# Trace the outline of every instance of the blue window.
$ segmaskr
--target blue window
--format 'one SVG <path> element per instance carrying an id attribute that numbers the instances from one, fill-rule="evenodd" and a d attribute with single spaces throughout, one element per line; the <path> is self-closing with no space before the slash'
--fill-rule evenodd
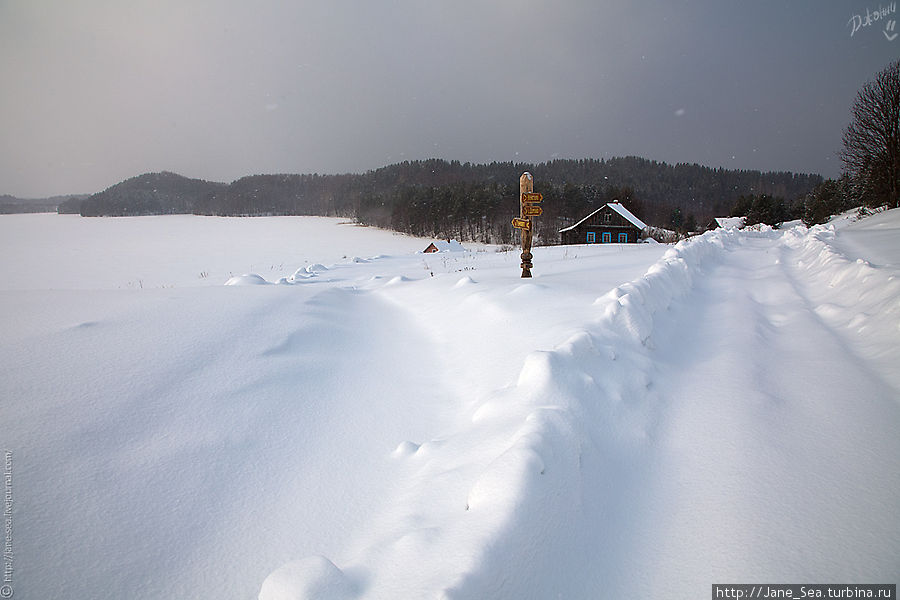
<path id="1" fill-rule="evenodd" d="M 612 236 L 611 232 L 602 232 L 601 235 L 601 242 L 604 243 L 611 243 L 612 241 Z"/>
<path id="2" fill-rule="evenodd" d="M 618 236 L 618 243 L 628 243 L 628 234 L 626 233 L 619 233 Z"/>
<path id="3" fill-rule="evenodd" d="M 589 243 L 595 243 L 596 241 L 596 236 L 595 232 L 587 232 L 586 237 L 586 242 Z"/>

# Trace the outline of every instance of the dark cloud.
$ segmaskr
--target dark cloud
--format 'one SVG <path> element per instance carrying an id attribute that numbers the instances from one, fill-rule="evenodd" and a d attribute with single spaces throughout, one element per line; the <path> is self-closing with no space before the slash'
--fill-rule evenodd
<path id="1" fill-rule="evenodd" d="M 596 157 L 635 154 L 660 160 L 752 169 L 839 173 L 838 150 L 853 98 L 860 86 L 900 53 L 900 39 L 890 41 L 883 31 L 894 12 L 851 34 L 855 17 L 876 9 L 857 0 L 829 2 L 596 1 L 546 2 L 515 0 L 272 2 L 138 0 L 0 0 L 0 192 L 28 196 L 95 191 L 143 171 L 165 170 L 225 182 L 252 173 L 362 171 L 405 159 L 436 157 L 479 162 L 497 160 L 542 161 L 557 157 Z"/>

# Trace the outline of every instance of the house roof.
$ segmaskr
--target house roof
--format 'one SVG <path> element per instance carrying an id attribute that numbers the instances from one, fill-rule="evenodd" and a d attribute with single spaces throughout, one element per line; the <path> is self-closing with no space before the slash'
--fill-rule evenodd
<path id="1" fill-rule="evenodd" d="M 620 203 L 616 202 L 612 203 L 609 203 L 597 209 L 573 225 L 560 230 L 559 233 L 570 231 L 574 229 L 598 213 L 606 207 L 608 207 L 620 215 L 637 228 L 642 230 L 648 227 L 646 224 L 634 215 Z"/>
<path id="2" fill-rule="evenodd" d="M 460 252 L 465 250 L 458 240 L 440 240 L 431 243 L 426 250 L 432 246 L 435 247 L 437 252 Z"/>
<path id="3" fill-rule="evenodd" d="M 717 217 L 714 219 L 719 228 L 728 229 L 741 229 L 744 225 L 745 217 Z"/>

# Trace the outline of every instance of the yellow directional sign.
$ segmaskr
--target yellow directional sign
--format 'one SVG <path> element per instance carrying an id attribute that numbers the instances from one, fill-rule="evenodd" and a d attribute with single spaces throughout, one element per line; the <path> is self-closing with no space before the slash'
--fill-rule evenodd
<path id="1" fill-rule="evenodd" d="M 521 218 L 512 218 L 512 224 L 514 228 L 529 230 L 531 229 L 531 223 L 529 220 Z"/>
<path id="2" fill-rule="evenodd" d="M 525 192 L 522 195 L 522 202 L 527 203 L 540 203 L 543 199 L 542 194 L 539 193 Z"/>
<path id="3" fill-rule="evenodd" d="M 542 208 L 539 206 L 529 204 L 525 204 L 523 210 L 524 216 L 538 216 L 542 215 Z"/>

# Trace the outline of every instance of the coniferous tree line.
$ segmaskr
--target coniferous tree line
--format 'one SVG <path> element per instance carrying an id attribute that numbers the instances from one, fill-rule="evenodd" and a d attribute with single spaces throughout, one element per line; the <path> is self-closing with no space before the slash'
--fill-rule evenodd
<path id="1" fill-rule="evenodd" d="M 848 176 L 844 175 L 838 179 L 828 179 L 817 185 L 807 194 L 792 201 L 787 201 L 783 198 L 766 194 L 756 195 L 743 195 L 739 197 L 728 216 L 745 216 L 745 226 L 763 223 L 777 227 L 784 222 L 798 219 L 808 226 L 824 223 L 832 216 L 859 206 L 852 198 Z"/>
<path id="2" fill-rule="evenodd" d="M 47 199 L 23 199 L 4 194 L 0 196 L 0 214 L 18 214 L 29 213 L 54 212 L 57 208 L 59 201 L 51 198 Z"/>
<path id="3" fill-rule="evenodd" d="M 673 165 L 636 157 L 610 159 L 558 160 L 537 164 L 502 162 L 475 164 L 435 159 L 402 162 L 362 174 L 318 175 L 254 175 L 226 184 L 190 179 L 171 173 L 146 174 L 125 181 L 84 200 L 80 213 L 86 216 L 190 213 L 227 216 L 250 215 L 311 215 L 349 217 L 359 222 L 422 236 L 499 243 L 514 242 L 516 232 L 509 221 L 518 214 L 518 178 L 526 170 L 535 176 L 535 191 L 543 193 L 543 216 L 534 219 L 536 243 L 559 243 L 558 230 L 580 219 L 607 202 L 618 199 L 647 224 L 691 230 L 715 216 L 728 215 L 739 196 L 759 194 L 795 199 L 803 197 L 823 181 L 819 175 L 714 169 L 694 164 Z"/>
<path id="4" fill-rule="evenodd" d="M 70 212 L 79 213 L 77 209 L 73 211 L 66 211 L 67 207 L 80 204 L 89 195 L 82 195 L 74 194 L 41 198 L 21 198 L 6 194 L 0 195 L 0 214 L 17 214 L 51 212 L 65 213 Z"/>

